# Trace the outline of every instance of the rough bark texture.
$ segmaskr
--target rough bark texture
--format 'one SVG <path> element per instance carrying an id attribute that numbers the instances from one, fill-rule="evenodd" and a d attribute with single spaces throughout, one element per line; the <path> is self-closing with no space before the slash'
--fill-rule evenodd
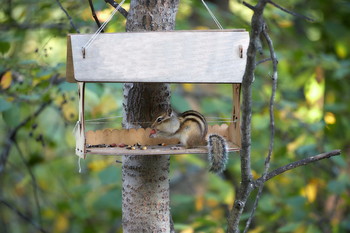
<path id="1" fill-rule="evenodd" d="M 246 203 L 250 194 L 253 189 L 253 179 L 251 169 L 250 157 L 251 153 L 251 128 L 252 106 L 252 85 L 254 78 L 254 72 L 256 64 L 256 52 L 258 49 L 258 40 L 263 28 L 263 12 L 264 8 L 267 3 L 267 0 L 260 0 L 254 8 L 254 14 L 252 18 L 252 29 L 250 35 L 250 41 L 247 53 L 247 62 L 242 83 L 242 102 L 241 141 L 242 139 L 240 156 L 241 160 L 241 185 L 238 190 L 236 199 L 228 219 L 228 224 L 227 233 L 239 233 L 239 223 Z"/>
<path id="2" fill-rule="evenodd" d="M 123 192 L 122 199 L 123 205 L 123 233 L 129 233 L 154 232 L 170 232 L 169 185 L 169 156 L 123 156 Z M 163 111 L 167 110 L 170 106 L 170 90 L 169 85 L 152 83 L 148 84 L 138 83 L 128 83 L 124 85 L 124 113 L 123 124 L 124 128 L 131 128 L 148 127 L 155 118 Z M 175 17 L 179 0 L 131 0 L 130 9 L 128 14 L 126 28 L 127 31 L 151 31 L 174 30 L 175 26 Z"/>

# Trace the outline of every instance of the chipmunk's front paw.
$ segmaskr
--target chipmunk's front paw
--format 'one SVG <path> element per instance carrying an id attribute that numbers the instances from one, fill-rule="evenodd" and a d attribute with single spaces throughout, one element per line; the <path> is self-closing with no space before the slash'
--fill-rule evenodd
<path id="1" fill-rule="evenodd" d="M 154 129 L 152 129 L 149 136 L 151 138 L 156 138 L 157 136 L 157 131 Z"/>

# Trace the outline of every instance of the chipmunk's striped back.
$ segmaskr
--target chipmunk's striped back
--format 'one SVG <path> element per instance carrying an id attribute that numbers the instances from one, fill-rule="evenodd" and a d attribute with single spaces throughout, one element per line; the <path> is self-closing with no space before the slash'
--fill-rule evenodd
<path id="1" fill-rule="evenodd" d="M 202 114 L 198 112 L 193 110 L 188 110 L 190 111 L 183 112 L 179 117 L 181 122 L 184 123 L 187 121 L 192 121 L 198 124 L 199 128 L 200 128 L 202 137 L 205 138 L 206 134 L 207 136 L 208 128 L 207 123 L 205 118 Z"/>
<path id="2" fill-rule="evenodd" d="M 225 169 L 228 157 L 228 153 L 226 140 L 222 136 L 214 134 L 210 135 L 207 142 L 206 137 L 208 130 L 208 126 L 205 117 L 200 113 L 193 110 L 184 112 L 178 116 L 169 112 L 163 114 L 158 117 L 152 125 L 153 130 L 150 135 L 150 137 L 156 137 L 175 138 L 179 139 L 180 143 L 187 148 L 192 148 L 207 145 L 208 147 L 208 159 L 210 167 L 210 171 L 217 173 L 221 173 Z"/>

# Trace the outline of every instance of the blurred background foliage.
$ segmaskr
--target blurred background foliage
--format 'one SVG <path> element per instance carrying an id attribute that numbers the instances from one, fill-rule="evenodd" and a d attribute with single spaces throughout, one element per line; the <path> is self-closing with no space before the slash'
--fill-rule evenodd
<path id="1" fill-rule="evenodd" d="M 78 173 L 77 158 L 74 154 L 75 141 L 72 133 L 77 117 L 77 86 L 65 82 L 66 34 L 77 33 L 56 0 L 2 0 L 0 14 L 0 134 L 2 163 L 6 158 L 6 167 L 0 167 L 0 232 L 84 232 L 121 232 L 121 166 L 114 161 L 120 157 L 90 155 L 82 164 L 82 174 Z M 350 117 L 350 3 L 344 0 L 312 1 L 293 0 L 288 2 L 277 0 L 286 8 L 313 18 L 313 23 L 289 15 L 270 5 L 266 8 L 265 15 L 279 60 L 279 77 L 276 104 L 276 140 L 272 164 L 272 169 L 302 158 L 337 148 L 342 149 L 342 155 L 337 157 L 293 170 L 268 181 L 250 232 L 281 232 L 308 233 L 329 232 L 338 233 L 350 231 Z M 239 182 L 240 166 L 238 154 L 234 153 L 230 155 L 228 170 L 220 177 L 206 172 L 204 157 L 191 155 L 171 156 L 171 208 L 176 230 L 183 233 L 200 232 L 223 232 L 226 224 L 225 216 L 234 201 L 235 188 Z M 204 113 L 210 119 L 217 117 L 230 117 L 232 88 L 227 85 L 200 85 L 184 84 L 172 86 L 172 105 L 178 112 L 194 108 Z M 268 108 L 271 86 L 270 78 L 271 64 L 267 62 L 258 65 L 253 89 L 252 162 L 255 179 L 261 175 L 269 141 Z M 88 119 L 107 117 L 118 117 L 95 124 L 88 124 L 88 129 L 99 129 L 109 127 L 120 127 L 122 108 L 122 84 L 87 84 L 86 99 L 86 115 Z M 225 28 L 243 28 L 250 30 L 250 20 L 252 12 L 237 1 L 212 0 L 207 3 Z M 200 1 L 181 0 L 177 17 L 177 29 L 215 29 L 215 25 Z M 87 1 L 60 0 L 62 7 L 67 11 L 71 20 L 81 33 L 92 33 L 97 29 Z M 113 9 L 102 0 L 93 0 L 99 20 L 103 22 Z M 124 32 L 125 19 L 119 14 L 108 25 L 106 32 Z M 268 57 L 268 52 L 263 41 L 258 60 Z M 128 11 L 129 1 L 124 6 Z M 252 208 L 248 204 L 246 213 Z"/>

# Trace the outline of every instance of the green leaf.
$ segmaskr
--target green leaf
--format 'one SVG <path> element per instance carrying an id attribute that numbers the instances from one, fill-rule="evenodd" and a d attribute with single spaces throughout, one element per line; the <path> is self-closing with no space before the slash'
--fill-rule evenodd
<path id="1" fill-rule="evenodd" d="M 102 85 L 97 83 L 88 83 L 86 86 L 86 88 L 94 93 L 98 96 L 101 97 L 103 93 L 104 89 Z"/>
<path id="2" fill-rule="evenodd" d="M 102 184 L 114 184 L 118 181 L 120 180 L 120 172 L 116 167 L 112 166 L 111 167 L 107 167 L 107 168 L 101 171 L 100 171 L 98 175 L 100 180 Z"/>
<path id="3" fill-rule="evenodd" d="M 332 160 L 336 165 L 340 167 L 345 168 L 347 167 L 347 163 L 342 156 L 334 156 L 336 157 L 331 157 L 330 160 Z"/>
<path id="4" fill-rule="evenodd" d="M 58 87 L 60 87 L 58 88 L 65 92 L 72 91 L 77 91 L 78 89 L 78 87 L 76 83 L 72 83 L 65 82 L 61 83 Z"/>
<path id="5" fill-rule="evenodd" d="M 318 228 L 317 226 L 313 225 L 309 225 L 307 228 L 307 229 L 306 233 L 321 233 L 321 232 Z"/>
<path id="6" fill-rule="evenodd" d="M 175 109 L 180 112 L 183 112 L 190 109 L 190 107 L 188 103 L 184 97 L 179 95 L 175 95 L 173 96 L 172 96 L 171 100 L 171 104 L 173 107 Z"/>
<path id="7" fill-rule="evenodd" d="M 2 98 L 0 98 L 0 112 L 6 111 L 6 110 L 10 109 L 12 105 L 10 105 L 12 104 L 8 102 L 4 99 Z"/>
<path id="8" fill-rule="evenodd" d="M 268 213 L 272 213 L 276 211 L 276 205 L 275 203 L 276 197 L 275 197 L 271 195 L 263 195 L 259 203 L 259 208 L 263 211 Z"/>
<path id="9" fill-rule="evenodd" d="M 16 107 L 12 107 L 14 108 L 10 108 L 7 110 L 2 112 L 3 118 L 7 125 L 11 127 L 14 127 L 18 125 L 20 121 L 20 108 Z"/>
<path id="10" fill-rule="evenodd" d="M 303 206 L 306 202 L 307 201 L 305 197 L 300 196 L 297 196 L 293 197 L 286 199 L 286 204 L 287 204 L 294 207 L 295 208 Z"/>
<path id="11" fill-rule="evenodd" d="M 345 183 L 341 181 L 336 181 L 334 180 L 329 182 L 327 188 L 332 192 L 338 194 L 342 194 L 346 189 L 346 185 Z"/>
<path id="12" fill-rule="evenodd" d="M 100 209 L 106 210 L 107 209 L 120 210 L 121 208 L 122 193 L 121 192 L 119 189 L 113 189 L 100 196 L 95 202 L 94 205 L 95 208 Z"/>
<path id="13" fill-rule="evenodd" d="M 0 53 L 4 54 L 8 52 L 10 48 L 11 47 L 9 42 L 0 41 Z"/>
<path id="14" fill-rule="evenodd" d="M 174 227 L 176 231 L 185 230 L 191 228 L 192 228 L 192 226 L 188 224 L 179 224 L 175 223 L 174 226 Z"/>
<path id="15" fill-rule="evenodd" d="M 288 224 L 280 228 L 279 228 L 277 232 L 279 233 L 288 232 L 293 232 L 302 224 L 300 223 L 288 223 Z"/>

